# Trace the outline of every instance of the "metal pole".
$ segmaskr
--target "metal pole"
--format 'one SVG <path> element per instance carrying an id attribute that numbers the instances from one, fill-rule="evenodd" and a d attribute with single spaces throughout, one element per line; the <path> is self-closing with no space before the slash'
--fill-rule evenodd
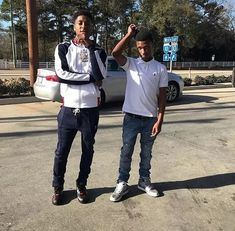
<path id="1" fill-rule="evenodd" d="M 12 0 L 10 0 L 10 9 L 11 25 L 11 39 L 12 53 L 13 67 L 16 68 L 16 62 L 15 49 L 15 45 L 14 43 L 15 41 L 14 36 L 15 38 L 14 33 L 14 28 L 13 15 L 13 11 Z"/>
<path id="2" fill-rule="evenodd" d="M 172 60 L 170 60 L 170 72 L 172 72 Z"/>
<path id="3" fill-rule="evenodd" d="M 233 68 L 232 77 L 232 87 L 235 87 L 235 67 Z"/>
<path id="4" fill-rule="evenodd" d="M 34 95 L 33 88 L 33 84 L 35 83 L 37 74 L 38 62 L 38 43 L 37 30 L 38 26 L 37 19 L 36 0 L 26 0 L 26 9 L 27 19 L 28 39 L 28 43 L 29 59 L 30 77 L 30 81 L 31 95 Z"/>
<path id="5" fill-rule="evenodd" d="M 15 59 L 15 67 L 17 67 L 17 56 L 18 58 L 17 53 L 17 48 L 16 37 L 16 33 L 15 26 L 13 23 L 14 36 L 13 37 L 14 41 L 14 45 Z"/>

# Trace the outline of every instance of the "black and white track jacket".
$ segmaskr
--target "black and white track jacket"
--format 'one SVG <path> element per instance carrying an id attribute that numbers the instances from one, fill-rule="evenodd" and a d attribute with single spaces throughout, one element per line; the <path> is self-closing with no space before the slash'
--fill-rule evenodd
<path id="1" fill-rule="evenodd" d="M 107 56 L 104 50 L 96 45 L 90 45 L 89 47 L 85 47 L 83 44 L 75 45 L 72 40 L 71 42 L 65 42 L 58 45 L 55 50 L 55 70 L 61 84 L 61 89 L 60 87 L 61 94 L 64 100 L 64 106 L 74 108 L 86 108 L 97 107 L 99 100 L 100 96 L 100 92 L 98 88 L 95 84 L 95 81 L 101 80 L 106 77 L 106 64 Z"/>

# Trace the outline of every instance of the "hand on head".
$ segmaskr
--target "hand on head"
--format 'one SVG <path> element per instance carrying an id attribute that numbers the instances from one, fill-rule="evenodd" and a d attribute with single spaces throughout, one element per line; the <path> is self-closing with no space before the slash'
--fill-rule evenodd
<path id="1" fill-rule="evenodd" d="M 134 36 L 137 30 L 137 26 L 134 24 L 130 24 L 128 28 L 128 34 L 132 35 L 133 36 Z"/>

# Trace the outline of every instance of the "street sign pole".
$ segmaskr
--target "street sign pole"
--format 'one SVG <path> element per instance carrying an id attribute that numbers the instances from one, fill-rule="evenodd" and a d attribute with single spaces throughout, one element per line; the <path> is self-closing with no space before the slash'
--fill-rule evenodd
<path id="1" fill-rule="evenodd" d="M 170 72 L 172 72 L 173 62 L 173 61 L 177 61 L 178 42 L 178 36 L 173 36 L 171 37 L 164 37 L 163 42 L 163 53 L 164 51 L 163 57 L 163 61 L 168 62 L 166 61 L 170 61 Z"/>
<path id="2" fill-rule="evenodd" d="M 235 67 L 233 68 L 232 77 L 232 87 L 235 87 Z"/>

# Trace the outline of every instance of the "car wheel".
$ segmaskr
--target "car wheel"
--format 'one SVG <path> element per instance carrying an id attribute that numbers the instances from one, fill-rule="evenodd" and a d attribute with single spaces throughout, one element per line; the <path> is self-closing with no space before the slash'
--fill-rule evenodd
<path id="1" fill-rule="evenodd" d="M 167 100 L 168 102 L 172 102 L 176 100 L 176 99 L 179 95 L 179 88 L 177 84 L 178 83 L 173 82 L 169 82 L 166 94 L 167 94 Z"/>
<path id="2" fill-rule="evenodd" d="M 104 106 L 105 102 L 105 93 L 103 89 L 101 87 L 100 92 L 101 101 L 99 106 L 102 107 Z"/>

